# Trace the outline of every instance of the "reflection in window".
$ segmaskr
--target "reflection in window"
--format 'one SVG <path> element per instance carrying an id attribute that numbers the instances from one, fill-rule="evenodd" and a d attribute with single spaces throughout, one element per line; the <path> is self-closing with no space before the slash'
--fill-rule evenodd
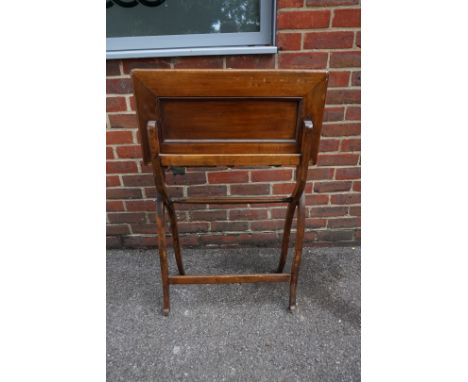
<path id="1" fill-rule="evenodd" d="M 106 2 L 107 8 L 107 37 L 154 36 L 196 34 L 255 32 L 260 32 L 260 0 L 110 0 Z"/>

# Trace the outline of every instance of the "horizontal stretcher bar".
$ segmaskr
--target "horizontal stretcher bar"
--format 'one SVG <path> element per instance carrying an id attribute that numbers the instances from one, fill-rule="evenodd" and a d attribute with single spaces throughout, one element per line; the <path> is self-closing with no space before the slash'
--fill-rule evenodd
<path id="1" fill-rule="evenodd" d="M 186 275 L 168 276 L 169 284 L 217 284 L 222 283 L 226 284 L 231 283 L 245 283 L 268 282 L 288 282 L 290 279 L 290 273 L 266 273 L 264 274 L 253 274 L 243 275 L 239 274 L 223 275 Z"/>
<path id="2" fill-rule="evenodd" d="M 255 198 L 239 197 L 214 197 L 210 198 L 196 197 L 191 198 L 176 198 L 172 199 L 172 203 L 189 204 L 241 204 L 248 203 L 252 204 L 259 203 L 282 203 L 291 202 L 292 197 L 259 197 Z"/>

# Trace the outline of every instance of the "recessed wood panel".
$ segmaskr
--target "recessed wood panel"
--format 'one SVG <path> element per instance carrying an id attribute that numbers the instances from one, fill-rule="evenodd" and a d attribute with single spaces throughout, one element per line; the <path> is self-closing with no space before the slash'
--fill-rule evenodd
<path id="1" fill-rule="evenodd" d="M 304 70 L 199 70 L 180 70 L 134 69 L 132 74 L 144 163 L 150 163 L 151 153 L 148 139 L 147 124 L 152 121 L 157 125 L 159 152 L 176 157 L 180 154 L 191 155 L 223 155 L 252 154 L 256 155 L 267 154 L 293 155 L 299 153 L 304 120 L 310 120 L 313 124 L 313 139 L 311 145 L 311 162 L 316 163 L 321 130 L 327 83 L 327 73 Z M 202 160 L 197 159 L 198 163 L 202 166 Z"/>
<path id="2" fill-rule="evenodd" d="M 295 140 L 297 135 L 298 99 L 267 99 L 237 98 L 233 99 L 227 98 L 215 99 L 214 98 L 159 98 L 162 143 L 169 143 L 177 141 L 202 140 L 281 140 L 285 142 Z"/>

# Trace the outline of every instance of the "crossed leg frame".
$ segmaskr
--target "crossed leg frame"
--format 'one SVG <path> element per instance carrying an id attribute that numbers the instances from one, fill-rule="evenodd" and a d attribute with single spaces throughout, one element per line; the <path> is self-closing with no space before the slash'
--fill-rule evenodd
<path id="1" fill-rule="evenodd" d="M 159 194 L 156 201 L 156 220 L 163 292 L 163 313 L 166 317 L 170 312 L 169 284 L 206 284 L 229 283 L 268 282 L 289 282 L 290 287 L 289 306 L 289 311 L 294 311 L 296 307 L 296 294 L 298 278 L 298 274 L 302 255 L 304 236 L 305 220 L 305 197 L 303 193 L 297 202 L 289 201 L 283 235 L 280 259 L 276 273 L 255 274 L 245 275 L 200 275 L 194 276 L 186 275 L 183 264 L 178 233 L 177 220 L 173 203 L 166 204 L 162 201 L 162 197 Z M 170 276 L 168 266 L 166 235 L 165 209 L 169 217 L 172 235 L 173 247 L 179 276 Z M 283 273 L 288 254 L 290 235 L 292 223 L 296 208 L 297 206 L 297 225 L 294 255 L 290 273 Z M 227 198 L 223 203 L 228 203 Z M 246 198 L 244 202 L 248 202 Z"/>

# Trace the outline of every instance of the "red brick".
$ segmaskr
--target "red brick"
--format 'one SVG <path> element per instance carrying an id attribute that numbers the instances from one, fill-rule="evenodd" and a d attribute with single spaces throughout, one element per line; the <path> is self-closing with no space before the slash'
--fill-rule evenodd
<path id="1" fill-rule="evenodd" d="M 156 225 L 153 223 L 149 224 L 131 224 L 133 234 L 156 234 L 157 230 Z"/>
<path id="2" fill-rule="evenodd" d="M 361 27 L 361 13 L 360 9 L 338 9 L 334 11 L 334 15 L 332 23 L 332 27 Z"/>
<path id="3" fill-rule="evenodd" d="M 290 11 L 282 12 L 278 14 L 277 23 L 278 29 L 303 29 L 322 28 L 326 28 L 329 26 L 330 16 L 329 10 L 321 11 Z"/>
<path id="4" fill-rule="evenodd" d="M 348 211 L 348 207 L 339 207 L 329 206 L 325 206 L 323 207 L 314 207 L 310 209 L 310 213 L 309 216 L 312 217 L 335 217 L 343 216 L 347 215 Z"/>
<path id="5" fill-rule="evenodd" d="M 277 247 L 279 245 L 279 241 L 276 233 L 270 232 L 257 232 L 252 234 L 250 233 L 243 233 L 239 235 L 238 241 L 241 245 L 262 247 L 271 246 Z"/>
<path id="6" fill-rule="evenodd" d="M 322 52 L 306 52 L 302 53 L 279 53 L 279 68 L 289 68 L 296 69 L 294 68 L 305 69 L 322 69 L 326 68 L 327 64 L 328 57 L 328 53 Z"/>
<path id="7" fill-rule="evenodd" d="M 354 181 L 353 184 L 353 191 L 360 192 L 361 190 L 361 181 Z"/>
<path id="8" fill-rule="evenodd" d="M 338 32 L 320 32 L 306 33 L 304 37 L 304 49 L 337 49 L 352 48 L 354 41 L 354 32 L 340 31 Z"/>
<path id="9" fill-rule="evenodd" d="M 113 112 L 126 111 L 127 109 L 125 97 L 106 97 L 106 111 L 109 112 Z"/>
<path id="10" fill-rule="evenodd" d="M 231 193 L 231 195 L 265 195 L 270 194 L 270 185 L 268 184 L 243 184 L 241 185 L 233 185 L 230 187 Z"/>
<path id="11" fill-rule="evenodd" d="M 241 183 L 248 182 L 248 171 L 225 171 L 223 172 L 211 172 L 207 174 L 208 179 L 208 183 L 213 184 Z"/>
<path id="12" fill-rule="evenodd" d="M 119 188 L 115 188 L 117 189 L 107 189 L 106 191 L 106 195 L 107 199 L 138 199 L 142 197 L 141 190 L 139 189 Z"/>
<path id="13" fill-rule="evenodd" d="M 353 120 L 351 121 L 360 120 L 361 118 L 361 108 L 356 106 L 357 107 L 348 107 L 346 111 L 345 118 L 347 120 Z"/>
<path id="14" fill-rule="evenodd" d="M 343 121 L 344 119 L 345 108 L 343 107 L 332 107 L 326 106 L 324 111 L 324 115 L 323 120 L 326 121 L 330 122 Z"/>
<path id="15" fill-rule="evenodd" d="M 318 219 L 312 218 L 308 218 L 306 219 L 306 223 L 305 225 L 307 229 L 314 229 L 327 227 L 326 226 L 327 219 Z"/>
<path id="16" fill-rule="evenodd" d="M 116 187 L 121 185 L 120 182 L 120 180 L 118 176 L 106 176 L 106 187 Z"/>
<path id="17" fill-rule="evenodd" d="M 344 87 L 348 86 L 350 76 L 350 72 L 346 71 L 334 71 L 329 73 L 329 79 L 328 86 L 331 87 Z"/>
<path id="18" fill-rule="evenodd" d="M 107 162 L 106 163 L 106 172 L 110 174 L 112 173 L 116 173 L 120 174 L 125 173 L 135 173 L 138 171 L 137 167 L 136 162 L 132 161 L 109 161 Z"/>
<path id="19" fill-rule="evenodd" d="M 354 217 L 349 217 L 347 218 L 330 219 L 329 218 L 327 227 L 330 228 L 353 228 L 360 227 L 360 218 Z"/>
<path id="20" fill-rule="evenodd" d="M 110 222 L 113 223 L 145 223 L 146 221 L 146 217 L 145 213 L 128 212 L 125 212 L 121 213 L 109 213 L 107 214 Z"/>
<path id="21" fill-rule="evenodd" d="M 136 109 L 136 103 L 135 98 L 136 97 L 132 96 L 130 98 L 130 109 L 133 111 L 137 110 Z"/>
<path id="22" fill-rule="evenodd" d="M 146 212 L 154 212 L 156 209 L 156 205 L 154 200 L 126 200 L 125 204 L 127 211 L 134 211 L 139 212 L 137 211 Z"/>
<path id="23" fill-rule="evenodd" d="M 227 194 L 227 188 L 228 187 L 219 185 L 219 186 L 210 185 L 208 186 L 193 186 L 188 188 L 188 196 L 226 196 Z"/>
<path id="24" fill-rule="evenodd" d="M 206 232 L 209 230 L 209 226 L 210 226 L 208 222 L 182 222 L 178 223 L 178 231 L 181 233 L 193 233 Z"/>
<path id="25" fill-rule="evenodd" d="M 360 174 L 360 167 L 351 167 L 347 168 L 342 168 L 336 169 L 335 179 L 340 180 L 345 180 L 360 179 L 361 175 Z"/>
<path id="26" fill-rule="evenodd" d="M 251 230 L 254 231 L 273 231 L 282 230 L 284 226 L 284 220 L 263 220 L 261 221 L 255 221 L 251 223 Z"/>
<path id="27" fill-rule="evenodd" d="M 143 161 L 139 161 L 141 169 L 141 173 L 148 174 L 153 174 L 153 172 L 151 164 L 146 165 Z"/>
<path id="28" fill-rule="evenodd" d="M 338 151 L 340 141 L 337 139 L 321 139 L 319 148 L 320 152 L 331 152 Z"/>
<path id="29" fill-rule="evenodd" d="M 286 195 L 291 194 L 295 187 L 295 183 L 291 182 L 293 183 L 281 183 L 273 184 L 272 187 L 273 194 L 278 195 Z M 312 188 L 312 184 L 310 183 L 306 185 L 305 192 L 311 192 Z"/>
<path id="30" fill-rule="evenodd" d="M 361 200 L 360 195 L 361 197 L 360 193 L 352 193 L 348 194 L 342 194 L 332 195 L 331 198 L 331 204 L 359 204 Z"/>
<path id="31" fill-rule="evenodd" d="M 342 141 L 341 150 L 343 152 L 351 152 L 360 151 L 361 149 L 361 140 L 358 138 L 354 138 L 356 139 L 346 139 Z"/>
<path id="32" fill-rule="evenodd" d="M 291 194 L 294 190 L 295 184 L 293 183 L 281 183 L 277 184 L 273 184 L 272 187 L 273 194 L 278 195 L 287 195 Z"/>
<path id="33" fill-rule="evenodd" d="M 306 231 L 304 234 L 304 242 L 307 243 L 315 243 L 317 239 L 317 231 Z M 292 240 L 291 241 L 292 243 Z"/>
<path id="34" fill-rule="evenodd" d="M 132 79 L 128 78 L 113 78 L 111 79 L 106 79 L 106 93 L 109 94 L 128 94 L 133 93 Z"/>
<path id="35" fill-rule="evenodd" d="M 314 205 L 324 205 L 328 204 L 329 200 L 329 196 L 327 195 L 322 195 L 315 194 L 311 195 L 306 195 L 306 199 L 305 201 L 307 206 Z"/>
<path id="36" fill-rule="evenodd" d="M 352 136 L 360 135 L 361 127 L 359 123 L 348 123 L 344 124 L 324 124 L 322 130 L 322 136 L 327 137 Z"/>
<path id="37" fill-rule="evenodd" d="M 348 52 L 331 52 L 330 63 L 330 68 L 358 67 L 362 66 L 361 65 L 361 55 L 360 51 L 352 51 Z"/>
<path id="38" fill-rule="evenodd" d="M 178 204 L 176 208 L 176 210 L 184 211 L 199 210 L 206 210 L 207 208 L 207 206 L 203 204 Z M 218 208 L 218 205 L 216 205 L 215 208 Z"/>
<path id="39" fill-rule="evenodd" d="M 170 186 L 167 190 L 170 197 L 182 197 L 183 195 L 183 187 Z M 155 186 L 151 189 L 155 190 Z M 179 208 L 180 210 L 180 205 Z"/>
<path id="40" fill-rule="evenodd" d="M 277 8 L 279 9 L 286 8 L 293 8 L 302 7 L 304 3 L 304 0 L 278 0 L 277 4 Z"/>
<path id="41" fill-rule="evenodd" d="M 287 210 L 286 208 L 273 208 L 270 210 L 271 214 L 271 218 L 274 219 L 282 219 L 283 223 L 285 218 L 286 218 Z"/>
<path id="42" fill-rule="evenodd" d="M 157 247 L 158 241 L 156 236 L 125 236 L 127 237 L 123 237 L 123 246 L 126 248 L 150 248 Z"/>
<path id="43" fill-rule="evenodd" d="M 176 209 L 177 222 L 178 221 L 183 221 L 187 222 L 188 221 L 186 212 L 185 211 L 181 211 L 178 209 Z M 149 211 L 147 214 L 147 220 L 153 224 L 154 223 L 155 225 L 156 221 L 156 215 L 155 211 Z"/>
<path id="44" fill-rule="evenodd" d="M 180 241 L 182 248 L 191 248 L 198 247 L 201 245 L 200 242 L 200 235 L 184 235 L 180 237 Z"/>
<path id="45" fill-rule="evenodd" d="M 218 232 L 239 232 L 246 231 L 248 228 L 248 223 L 246 222 L 233 222 L 217 221 L 213 221 L 215 222 L 211 222 L 211 231 Z"/>
<path id="46" fill-rule="evenodd" d="M 331 89 L 327 91 L 326 102 L 328 104 L 359 104 L 361 101 L 361 94 L 360 90 L 352 89 Z"/>
<path id="47" fill-rule="evenodd" d="M 106 225 L 106 234 L 107 236 L 118 235 L 125 235 L 130 233 L 130 231 L 128 225 L 122 224 L 118 224 L 120 225 Z"/>
<path id="48" fill-rule="evenodd" d="M 122 237 L 118 236 L 107 236 L 106 239 L 106 248 L 109 249 L 121 248 L 122 246 Z"/>
<path id="49" fill-rule="evenodd" d="M 135 114 L 111 114 L 108 116 L 110 122 L 111 128 L 114 128 L 119 129 L 117 128 L 126 129 L 136 129 L 138 125 L 137 123 L 137 119 Z"/>
<path id="50" fill-rule="evenodd" d="M 357 71 L 352 73 L 351 85 L 354 86 L 361 86 L 361 71 Z"/>
<path id="51" fill-rule="evenodd" d="M 319 241 L 334 242 L 351 241 L 353 238 L 353 232 L 352 230 L 340 231 L 326 230 L 322 230 L 317 232 L 317 240 Z"/>
<path id="52" fill-rule="evenodd" d="M 333 168 L 312 168 L 308 170 L 308 180 L 324 180 L 331 179 L 333 178 L 334 170 Z"/>
<path id="53" fill-rule="evenodd" d="M 114 159 L 114 153 L 112 147 L 106 147 L 106 159 Z"/>
<path id="54" fill-rule="evenodd" d="M 339 6 L 346 5 L 355 5 L 359 4 L 359 0 L 306 0 L 306 6 L 311 7 Z"/>
<path id="55" fill-rule="evenodd" d="M 189 213 L 191 222 L 192 221 L 210 221 L 223 220 L 227 220 L 227 211 L 225 210 L 203 210 L 201 211 L 192 211 Z"/>
<path id="56" fill-rule="evenodd" d="M 118 60 L 107 60 L 106 63 L 106 76 L 119 76 L 120 74 L 120 67 L 119 69 L 120 61 Z"/>
<path id="57" fill-rule="evenodd" d="M 196 56 L 192 57 L 179 57 L 174 59 L 174 67 L 177 68 L 223 68 L 223 58 L 218 56 Z"/>
<path id="58" fill-rule="evenodd" d="M 174 197 L 182 197 L 183 195 L 183 187 L 182 187 L 171 186 L 167 188 L 169 196 Z M 146 198 L 155 198 L 157 197 L 157 193 L 156 189 L 154 185 L 152 185 L 152 186 L 144 188 Z M 178 206 L 179 210 L 182 207 Z"/>
<path id="59" fill-rule="evenodd" d="M 321 193 L 337 192 L 350 191 L 351 187 L 351 182 L 339 182 L 334 181 L 330 182 L 318 182 L 314 183 L 314 192 Z"/>
<path id="60" fill-rule="evenodd" d="M 288 181 L 292 180 L 292 173 L 293 173 L 292 169 L 274 169 L 270 170 L 259 170 L 251 172 L 251 178 L 252 182 L 262 182 L 283 181 Z"/>
<path id="61" fill-rule="evenodd" d="M 205 173 L 186 173 L 182 175 L 175 175 L 171 173 L 166 175 L 166 181 L 168 185 L 195 185 L 206 184 L 206 177 Z"/>
<path id="62" fill-rule="evenodd" d="M 361 231 L 360 229 L 356 229 L 355 231 L 354 229 L 354 240 L 358 242 L 360 242 L 361 238 Z"/>
<path id="63" fill-rule="evenodd" d="M 319 166 L 327 166 L 356 165 L 359 158 L 359 154 L 319 154 L 318 163 Z"/>
<path id="64" fill-rule="evenodd" d="M 113 200 L 111 201 L 106 201 L 106 211 L 123 211 L 125 210 L 124 205 L 122 201 Z"/>
<path id="65" fill-rule="evenodd" d="M 127 59 L 123 60 L 123 71 L 125 74 L 129 74 L 131 70 L 136 69 L 163 69 L 171 67 L 171 58 L 141 58 L 139 59 Z"/>
<path id="66" fill-rule="evenodd" d="M 122 176 L 123 184 L 128 187 L 139 187 L 150 186 L 154 186 L 154 180 L 152 175 L 146 174 L 139 174 L 137 175 L 127 176 Z"/>
<path id="67" fill-rule="evenodd" d="M 268 215 L 267 210 L 265 209 L 255 209 L 249 208 L 251 209 L 235 209 L 229 210 L 229 219 L 232 221 L 239 220 L 243 221 L 248 220 L 258 220 L 267 219 Z"/>
<path id="68" fill-rule="evenodd" d="M 106 134 L 106 145 L 125 144 L 132 143 L 133 141 L 133 137 L 131 132 L 129 131 L 107 131 Z"/>
<path id="69" fill-rule="evenodd" d="M 281 50 L 300 50 L 301 48 L 301 34 L 299 33 L 278 33 L 277 36 L 277 45 L 280 51 Z"/>
<path id="70" fill-rule="evenodd" d="M 361 216 L 361 206 L 354 206 L 350 207 L 349 215 L 350 214 L 352 216 Z"/>
<path id="71" fill-rule="evenodd" d="M 130 146 L 120 146 L 116 147 L 116 151 L 119 158 L 140 158 L 142 157 L 141 146 L 139 145 L 132 145 Z"/>
<path id="72" fill-rule="evenodd" d="M 360 48 L 361 48 L 361 33 L 359 30 L 356 34 L 356 46 Z"/>
<path id="73" fill-rule="evenodd" d="M 226 57 L 226 68 L 247 69 L 270 69 L 274 68 L 275 64 L 275 55 L 245 55 L 243 56 L 230 56 Z"/>

